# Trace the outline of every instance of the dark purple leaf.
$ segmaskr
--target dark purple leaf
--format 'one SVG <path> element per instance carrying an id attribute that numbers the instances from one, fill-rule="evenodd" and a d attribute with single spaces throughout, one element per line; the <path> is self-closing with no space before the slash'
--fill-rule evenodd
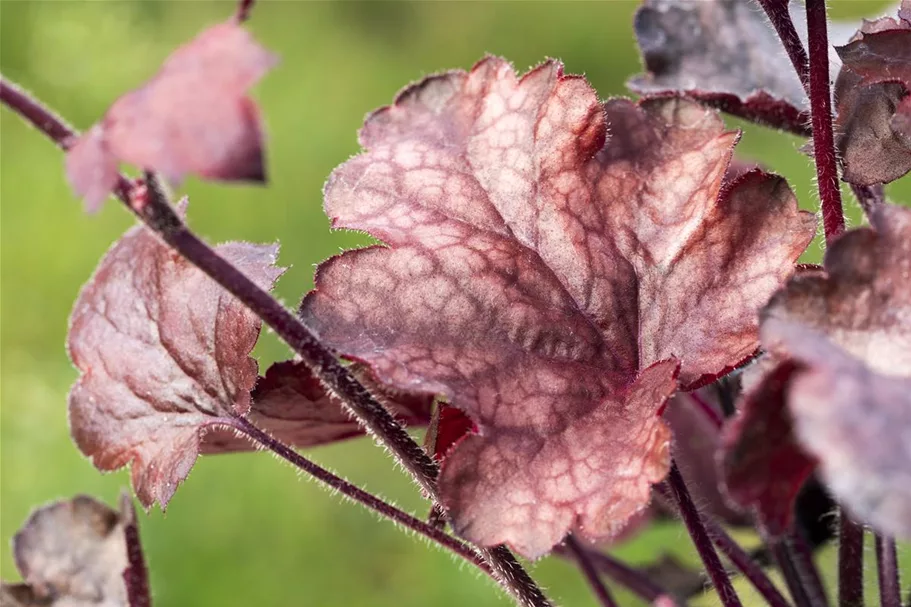
<path id="1" fill-rule="evenodd" d="M 265 181 L 262 135 L 258 111 L 246 92 L 276 63 L 276 58 L 256 43 L 245 29 L 233 20 L 207 29 L 186 45 L 176 50 L 164 63 L 160 71 L 143 86 L 123 96 L 113 104 L 103 119 L 75 143 L 67 157 L 67 174 L 74 191 L 83 197 L 89 210 L 97 209 L 111 191 L 116 179 L 117 164 L 122 161 L 161 173 L 172 182 L 177 182 L 190 173 L 210 179 Z"/>
<path id="2" fill-rule="evenodd" d="M 305 364 L 295 361 L 287 361 L 273 364 L 257 383 L 252 393 L 252 404 L 247 417 L 253 424 L 287 445 L 300 448 L 323 444 L 363 435 L 360 425 L 346 413 L 341 404 L 333 398 Z M 401 422 L 410 425 L 426 425 L 429 421 L 433 398 L 392 393 L 368 382 L 367 383 Z M 229 429 L 216 428 L 206 434 L 202 446 L 202 453 L 207 454 L 254 450 L 255 446 L 246 438 Z"/>
<path id="3" fill-rule="evenodd" d="M 302 304 L 303 319 L 343 355 L 368 364 L 380 381 L 399 389 L 441 395 L 471 418 L 480 431 L 459 442 L 444 462 L 439 486 L 457 532 L 486 546 L 506 542 L 527 556 L 542 555 L 571 530 L 589 540 L 609 539 L 649 502 L 650 486 L 667 474 L 669 431 L 657 414 L 675 388 L 678 365 L 682 385 L 703 381 L 749 357 L 757 346 L 757 311 L 793 270 L 795 260 L 815 233 L 815 218 L 799 210 L 783 179 L 752 171 L 721 187 L 738 133 L 726 132 L 717 114 L 683 100 L 610 101 L 602 105 L 583 78 L 563 76 L 560 63 L 549 61 L 520 79 L 504 60 L 488 57 L 469 72 L 456 71 L 426 79 L 400 93 L 394 105 L 371 114 L 359 136 L 367 151 L 336 169 L 326 186 L 326 209 L 334 226 L 366 231 L 389 245 L 344 253 L 319 268 L 316 290 Z"/>
<path id="4" fill-rule="evenodd" d="M 795 501 L 804 483 L 813 471 L 817 462 L 800 447 L 793 434 L 790 414 L 786 408 L 785 392 L 798 366 L 787 360 L 766 372 L 758 384 L 744 395 L 737 415 L 726 424 L 718 454 L 721 473 L 727 493 L 735 503 L 745 508 L 755 508 L 761 522 L 769 533 L 777 537 L 792 529 Z"/>
<path id="5" fill-rule="evenodd" d="M 70 358 L 82 374 L 69 395 L 70 430 L 78 447 L 100 470 L 112 470 L 131 464 L 133 487 L 144 507 L 156 502 L 165 507 L 197 458 L 201 433 L 249 410 L 250 392 L 257 380 L 257 363 L 249 355 L 260 333 L 260 320 L 213 281 L 161 242 L 149 231 L 139 225 L 126 233 L 105 256 L 75 303 L 67 342 Z M 268 289 L 283 271 L 274 266 L 278 246 L 229 243 L 217 247 L 218 252 L 263 288 Z"/>
<path id="6" fill-rule="evenodd" d="M 866 23 L 848 44 L 837 49 L 844 64 L 835 84 L 837 145 L 843 159 L 845 180 L 855 184 L 868 185 L 891 182 L 911 171 L 911 99 L 911 20 L 886 18 Z M 904 10 L 908 12 L 909 1 L 905 0 Z"/>
<path id="7" fill-rule="evenodd" d="M 808 368 L 794 377 L 786 393 L 796 433 L 805 449 L 819 460 L 822 476 L 837 498 L 860 519 L 889 534 L 911 538 L 911 393 L 911 209 L 890 205 L 876 206 L 871 216 L 872 228 L 862 228 L 846 233 L 827 252 L 824 265 L 827 275 L 796 276 L 763 313 L 762 340 L 769 350 L 792 357 Z"/>

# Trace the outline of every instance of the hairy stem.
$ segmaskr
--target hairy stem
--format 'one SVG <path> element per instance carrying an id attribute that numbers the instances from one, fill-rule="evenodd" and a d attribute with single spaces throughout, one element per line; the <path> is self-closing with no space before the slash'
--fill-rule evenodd
<path id="1" fill-rule="evenodd" d="M 437 465 L 383 406 L 375 399 L 298 318 L 219 255 L 187 228 L 174 211 L 153 177 L 147 180 L 148 194 L 142 199 L 133 196 L 136 192 L 129 180 L 121 175 L 114 192 L 122 202 L 165 242 L 244 304 L 294 350 L 347 409 L 377 441 L 386 447 L 414 478 L 433 501 L 439 502 L 436 487 Z M 78 134 L 52 112 L 0 75 L 0 101 L 48 136 L 65 150 Z M 521 604 L 530 607 L 546 607 L 552 605 L 535 582 L 507 549 L 500 547 L 480 550 L 499 583 Z"/>
<path id="2" fill-rule="evenodd" d="M 724 607 L 741 607 L 741 603 L 734 589 L 729 576 L 722 564 L 707 532 L 701 516 L 687 488 L 683 476 L 674 462 L 666 482 L 670 494 L 677 506 L 678 511 L 692 539 Z"/>
<path id="3" fill-rule="evenodd" d="M 588 558 L 597 570 L 645 601 L 651 603 L 663 596 L 671 596 L 670 592 L 651 580 L 644 574 L 605 553 L 581 545 L 580 548 L 586 551 Z M 566 546 L 559 546 L 555 548 L 555 553 L 566 558 L 573 558 L 574 556 Z"/>
<path id="4" fill-rule="evenodd" d="M 789 603 L 759 565 L 718 523 L 711 519 L 705 519 L 706 530 L 715 545 L 751 583 L 767 602 L 770 607 L 790 607 Z"/>
<path id="5" fill-rule="evenodd" d="M 758 0 L 778 35 L 794 68 L 805 88 L 809 89 L 808 57 L 791 18 L 789 11 L 789 0 Z"/>
<path id="6" fill-rule="evenodd" d="M 845 230 L 845 226 L 834 143 L 830 89 L 827 23 L 825 0 L 806 0 L 809 46 L 809 85 L 815 164 L 826 240 L 828 244 Z"/>
<path id="7" fill-rule="evenodd" d="M 617 607 L 617 605 L 608 589 L 600 578 L 598 570 L 593 563 L 588 550 L 575 538 L 571 535 L 566 537 L 565 542 L 567 549 L 579 566 L 582 572 L 597 598 L 601 607 Z"/>
<path id="8" fill-rule="evenodd" d="M 884 537 L 877 533 L 875 537 L 875 545 L 878 573 L 878 577 L 881 601 L 881 607 L 901 607 L 900 585 L 896 547 L 894 539 Z"/>
<path id="9" fill-rule="evenodd" d="M 826 589 L 818 568 L 814 560 L 812 550 L 807 543 L 803 535 L 793 530 L 788 539 L 790 548 L 793 552 L 798 571 L 801 575 L 808 593 L 813 604 L 828 607 L 829 603 Z"/>
<path id="10" fill-rule="evenodd" d="M 863 527 L 855 522 L 845 510 L 841 508 L 839 516 L 838 580 L 838 591 L 839 607 L 862 607 L 864 603 L 863 590 L 863 552 L 864 532 Z"/>
<path id="11" fill-rule="evenodd" d="M 323 468 L 276 439 L 254 425 L 247 418 L 237 417 L 231 426 L 245 435 L 258 445 L 266 449 L 325 484 L 329 488 L 340 493 L 358 503 L 448 549 L 478 567 L 490 576 L 492 573 L 488 565 L 471 546 L 445 533 L 439 529 L 405 512 Z"/>
<path id="12" fill-rule="evenodd" d="M 809 580 L 797 558 L 793 547 L 787 535 L 779 537 L 766 537 L 766 543 L 774 557 L 776 563 L 784 578 L 786 584 L 797 607 L 823 607 L 825 602 L 820 602 L 819 597 L 815 597 L 811 591 Z"/>
<path id="13" fill-rule="evenodd" d="M 141 545 L 139 531 L 131 496 L 124 494 L 121 499 L 123 505 L 122 510 L 127 518 L 124 530 L 128 567 L 123 571 L 123 577 L 127 592 L 128 607 L 151 607 L 151 597 L 148 578 L 148 573 Z"/>

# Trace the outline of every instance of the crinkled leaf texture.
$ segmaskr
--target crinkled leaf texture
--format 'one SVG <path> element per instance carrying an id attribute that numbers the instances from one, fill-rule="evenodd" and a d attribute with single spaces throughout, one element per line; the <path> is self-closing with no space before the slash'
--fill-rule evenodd
<path id="1" fill-rule="evenodd" d="M 197 458 L 202 433 L 248 411 L 251 391 L 257 379 L 257 363 L 249 355 L 259 336 L 261 321 L 211 279 L 157 239 L 148 229 L 138 226 L 128 231 L 106 254 L 74 305 L 67 342 L 70 357 L 81 373 L 69 396 L 70 429 L 77 446 L 101 470 L 112 470 L 131 464 L 133 486 L 142 504 L 147 507 L 156 502 L 165 507 Z M 283 271 L 274 266 L 278 246 L 230 243 L 218 246 L 217 251 L 262 288 L 269 289 Z"/>
<path id="2" fill-rule="evenodd" d="M 789 355 L 807 367 L 792 380 L 786 395 L 797 435 L 806 450 L 818 459 L 823 477 L 838 499 L 858 517 L 884 532 L 911 539 L 911 321 L 911 210 L 893 205 L 877 206 L 871 217 L 872 228 L 855 229 L 841 237 L 827 252 L 824 265 L 827 275 L 796 276 L 763 313 L 762 341 L 771 351 Z"/>
<path id="3" fill-rule="evenodd" d="M 726 424 L 718 454 L 720 472 L 726 492 L 735 503 L 745 508 L 754 508 L 765 529 L 776 537 L 792 529 L 795 502 L 802 487 L 815 468 L 816 460 L 804 451 L 793 434 L 791 416 L 786 407 L 785 393 L 798 367 L 793 361 L 785 361 L 776 365 L 766 373 L 756 386 L 745 394 L 738 408 L 738 415 Z"/>
<path id="4" fill-rule="evenodd" d="M 287 445 L 302 448 L 338 441 L 365 434 L 360 424 L 346 413 L 340 403 L 331 397 L 326 389 L 305 364 L 299 361 L 285 361 L 273 364 L 258 382 L 251 395 L 252 403 L 247 418 L 253 424 Z M 396 393 L 377 385 L 366 376 L 362 376 L 361 381 L 366 383 L 401 423 L 412 426 L 427 425 L 430 421 L 433 397 Z M 207 431 L 202 444 L 202 453 L 207 454 L 253 450 L 255 445 L 229 428 Z"/>
<path id="5" fill-rule="evenodd" d="M 21 584 L 3 584 L 0 590 L 0 604 L 11 607 L 125 607 L 129 604 L 124 575 L 130 566 L 125 535 L 127 526 L 135 524 L 135 514 L 131 500 L 124 495 L 119 513 L 90 497 L 78 496 L 70 500 L 57 502 L 41 507 L 33 513 L 12 539 L 14 558 L 23 580 Z"/>
<path id="6" fill-rule="evenodd" d="M 644 0 L 635 17 L 635 33 L 647 73 L 633 78 L 627 85 L 640 94 L 681 94 L 745 119 L 809 136 L 809 102 L 803 87 L 774 29 L 755 0 Z M 857 27 L 833 22 L 829 29 L 829 44 L 846 43 Z M 803 3 L 791 0 L 788 6 L 798 34 L 805 35 L 806 23 Z M 836 63 L 831 71 L 837 71 L 837 56 Z"/>
<path id="7" fill-rule="evenodd" d="M 170 55 L 157 74 L 141 87 L 119 98 L 110 108 L 103 119 L 75 142 L 67 155 L 66 166 L 68 179 L 75 192 L 84 198 L 87 210 L 97 209 L 116 184 L 118 162 L 125 162 L 159 172 L 172 182 L 177 182 L 190 173 L 210 179 L 265 181 L 262 133 L 258 110 L 246 93 L 276 62 L 276 57 L 257 44 L 243 27 L 232 20 L 209 28 Z"/>
<path id="8" fill-rule="evenodd" d="M 668 472 L 669 432 L 658 413 L 678 384 L 698 384 L 739 363 L 757 348 L 757 312 L 790 273 L 815 231 L 815 217 L 800 212 L 784 180 L 754 170 L 721 187 L 738 133 L 726 132 L 716 113 L 680 99 L 600 102 L 584 78 L 562 75 L 562 64 L 550 60 L 519 79 L 505 60 L 487 57 L 469 72 L 455 71 L 431 77 L 405 89 L 392 105 L 370 115 L 359 136 L 366 152 L 337 168 L 325 188 L 325 208 L 334 226 L 367 231 L 388 245 L 347 252 L 320 266 L 316 289 L 302 302 L 301 316 L 325 341 L 347 357 L 366 363 L 381 381 L 399 389 L 439 394 L 471 417 L 479 432 L 460 441 L 445 459 L 440 480 L 442 498 L 457 532 L 486 546 L 506 542 L 526 556 L 541 556 L 571 531 L 591 540 L 608 539 L 648 503 L 650 487 Z"/>
<path id="9" fill-rule="evenodd" d="M 867 185 L 892 182 L 911 171 L 911 21 L 906 17 L 911 11 L 911 0 L 904 0 L 899 18 L 884 18 L 866 23 L 848 44 L 837 49 L 844 65 L 835 83 L 835 95 L 837 102 L 837 118 L 835 126 L 838 132 L 837 144 L 844 164 L 844 179 L 854 184 Z"/>

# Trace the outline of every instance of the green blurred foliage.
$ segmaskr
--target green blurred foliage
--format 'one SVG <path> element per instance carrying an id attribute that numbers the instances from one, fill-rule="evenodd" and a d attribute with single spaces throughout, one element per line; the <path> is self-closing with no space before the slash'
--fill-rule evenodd
<path id="1" fill-rule="evenodd" d="M 189 220 L 211 242 L 235 239 L 282 242 L 281 264 L 291 266 L 276 291 L 291 306 L 311 287 L 314 263 L 367 240 L 361 235 L 330 232 L 321 208 L 321 186 L 331 169 L 357 151 L 355 134 L 366 112 L 389 102 L 402 85 L 443 68 L 468 67 L 486 53 L 503 54 L 523 70 L 547 57 L 561 57 L 570 73 L 585 73 L 602 96 L 625 95 L 624 80 L 640 69 L 630 27 L 635 2 L 512 2 L 495 3 L 263 2 L 256 6 L 250 26 L 257 37 L 283 60 L 255 91 L 268 124 L 269 187 L 227 187 L 190 180 L 182 190 L 190 196 Z M 464 565 L 310 483 L 298 483 L 294 471 L 261 454 L 204 458 L 164 514 L 155 509 L 140 521 L 157 605 L 506 605 L 491 584 Z M 5 545 L 35 505 L 84 492 L 113 502 L 129 479 L 125 472 L 101 476 L 70 442 L 66 423 L 66 393 L 75 376 L 64 349 L 66 318 L 80 287 L 110 244 L 132 223 L 117 203 L 87 217 L 64 183 L 61 153 L 5 110 L 0 115 L 0 147 L 2 359 L 0 426 L 0 534 Z M 22 84 L 80 128 L 89 127 L 118 95 L 145 81 L 174 47 L 233 12 L 231 1 L 32 2 L 0 1 L 0 64 L 4 75 Z M 420 515 L 427 509 L 415 488 L 375 446 L 364 440 L 313 451 L 315 459 Z M 786 176 L 806 209 L 816 205 L 812 168 L 795 138 L 749 126 L 738 150 Z M 667 551 L 692 559 L 683 530 L 664 523 L 616 550 L 633 563 L 644 563 Z M 547 559 L 533 569 L 561 605 L 594 604 L 578 574 L 560 560 Z M 264 364 L 290 356 L 272 334 L 265 334 L 257 350 Z M 851 17 L 874 11 L 882 1 L 833 2 L 836 16 Z M 9 551 L 0 550 L 0 573 L 5 580 L 17 578 Z M 909 180 L 888 190 L 894 198 L 911 201 Z M 814 245 L 806 258 L 818 261 L 821 249 Z M 853 224 L 860 221 L 855 205 L 848 203 Z M 824 568 L 834 568 L 830 550 Z"/>

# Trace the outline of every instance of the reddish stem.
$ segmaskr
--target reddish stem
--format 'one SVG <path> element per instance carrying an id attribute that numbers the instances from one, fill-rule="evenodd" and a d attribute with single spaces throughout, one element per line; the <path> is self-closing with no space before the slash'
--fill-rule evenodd
<path id="1" fill-rule="evenodd" d="M 123 572 L 123 577 L 127 592 L 127 599 L 129 607 L 151 607 L 151 597 L 148 579 L 148 571 L 146 566 L 140 539 L 139 531 L 132 499 L 129 495 L 123 494 L 121 498 L 121 510 L 126 519 L 124 530 L 128 566 Z"/>
<path id="2" fill-rule="evenodd" d="M 588 550 L 577 540 L 572 535 L 568 535 L 565 540 L 565 544 L 569 552 L 579 565 L 580 568 L 602 607 L 618 607 L 609 590 L 600 578 L 598 570 L 593 563 Z"/>
<path id="3" fill-rule="evenodd" d="M 691 537 L 709 576 L 722 602 L 725 607 L 741 607 L 741 603 L 734 589 L 729 576 L 722 564 L 716 552 L 711 539 L 707 532 L 701 516 L 687 488 L 683 476 L 674 462 L 666 481 L 670 494 L 677 505 L 678 511 Z"/>
<path id="4" fill-rule="evenodd" d="M 722 418 L 709 403 L 704 400 L 698 393 L 694 391 L 687 394 L 695 403 L 705 415 L 717 428 L 721 428 L 724 420 Z"/>
<path id="5" fill-rule="evenodd" d="M 809 82 L 814 154 L 826 241 L 830 243 L 844 231 L 845 226 L 834 143 L 829 75 L 829 63 L 826 12 L 825 0 L 806 0 L 809 46 Z"/>
<path id="6" fill-rule="evenodd" d="M 885 538 L 877 533 L 875 537 L 875 546 L 877 561 L 879 586 L 881 601 L 881 607 L 901 607 L 900 584 L 895 541 L 891 538 Z"/>
<path id="7" fill-rule="evenodd" d="M 802 535 L 796 532 L 792 532 L 788 539 L 789 548 L 793 551 L 798 570 L 801 575 L 808 593 L 813 604 L 828 607 L 829 603 L 824 583 L 814 560 L 812 551 Z"/>
<path id="8" fill-rule="evenodd" d="M 237 8 L 235 13 L 235 17 L 238 23 L 242 23 L 249 19 L 251 11 L 256 0 L 239 0 Z"/>
<path id="9" fill-rule="evenodd" d="M 395 456 L 433 501 L 439 501 L 436 489 L 437 465 L 383 406 L 357 380 L 313 334 L 301 321 L 203 242 L 185 226 L 170 205 L 153 175 L 147 174 L 148 195 L 143 198 L 143 205 L 134 205 L 133 184 L 121 175 L 114 192 L 127 207 L 164 241 L 243 303 L 280 336 L 303 360 L 364 427 Z M 65 150 L 78 134 L 53 113 L 0 75 L 0 101 L 47 135 Z M 500 584 L 512 594 L 520 604 L 532 607 L 550 607 L 550 602 L 534 581 L 505 547 L 480 550 Z"/>
<path id="10" fill-rule="evenodd" d="M 789 0 L 758 0 L 780 38 L 789 58 L 805 89 L 809 88 L 808 60 L 807 55 L 791 18 L 789 10 Z"/>
<path id="11" fill-rule="evenodd" d="M 277 455 L 286 461 L 317 479 L 333 490 L 395 522 L 416 532 L 446 548 L 478 567 L 488 575 L 492 575 L 490 568 L 476 552 L 467 544 L 445 533 L 439 529 L 401 510 L 316 464 L 254 425 L 246 419 L 238 417 L 231 423 L 232 427 L 244 434 L 257 444 Z"/>
<path id="12" fill-rule="evenodd" d="M 863 553 L 864 531 L 863 527 L 852 520 L 845 510 L 841 509 L 839 518 L 838 587 L 839 607 L 862 607 L 864 603 L 863 590 Z"/>
<path id="13" fill-rule="evenodd" d="M 653 602 L 663 596 L 672 595 L 669 591 L 654 582 L 641 572 L 629 566 L 609 555 L 593 549 L 583 547 L 595 568 L 618 584 L 635 594 L 647 602 Z M 559 546 L 555 548 L 555 553 L 561 556 L 568 557 L 573 557 L 567 547 Z"/>

